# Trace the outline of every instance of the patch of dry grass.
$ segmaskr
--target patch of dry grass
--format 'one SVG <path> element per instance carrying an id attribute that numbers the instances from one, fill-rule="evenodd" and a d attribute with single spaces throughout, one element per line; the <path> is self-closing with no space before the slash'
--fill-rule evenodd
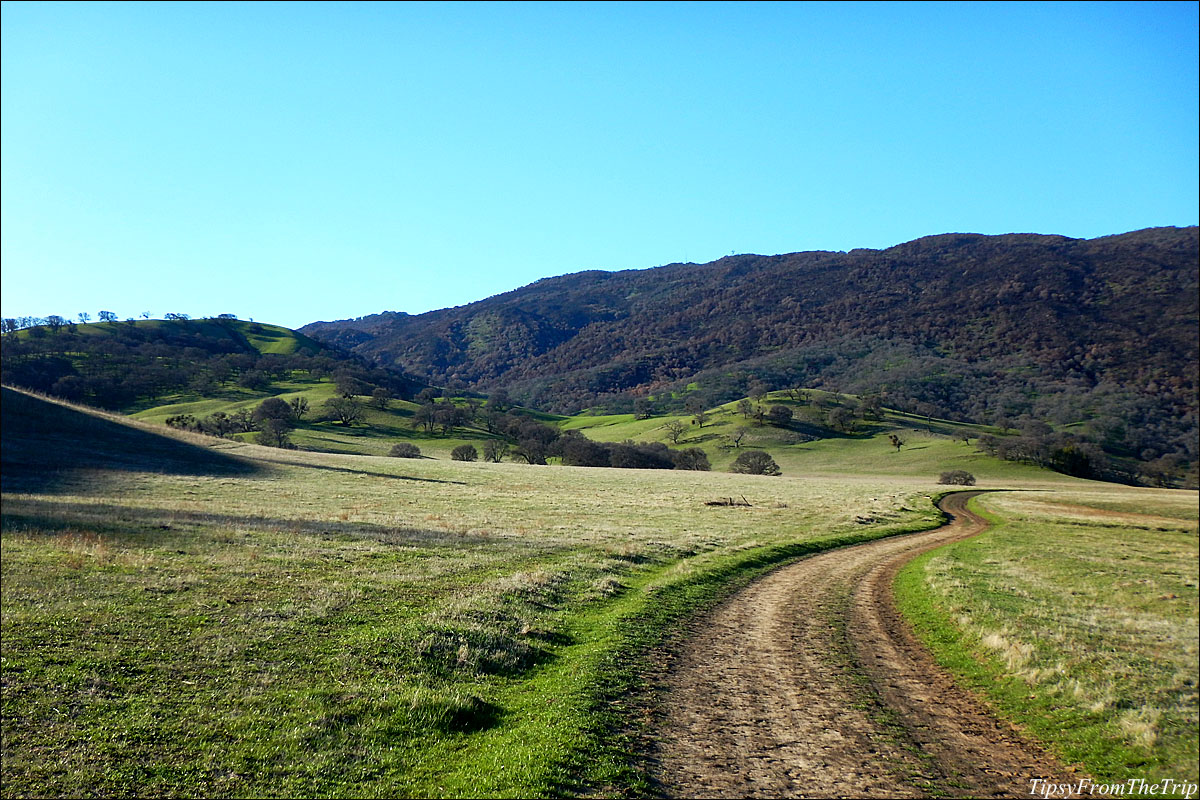
<path id="1" fill-rule="evenodd" d="M 996 689 L 996 698 L 1062 748 L 1069 759 L 1082 761 L 1098 778 L 1161 777 L 1197 779 L 1197 681 L 1200 665 L 1197 522 L 1196 494 L 1192 492 L 1100 488 L 984 495 L 976 501 L 1003 522 L 980 538 L 937 551 L 918 562 L 932 605 L 944 619 L 953 619 L 965 645 L 998 666 L 997 681 L 1007 676 L 1021 682 L 1009 690 Z"/>

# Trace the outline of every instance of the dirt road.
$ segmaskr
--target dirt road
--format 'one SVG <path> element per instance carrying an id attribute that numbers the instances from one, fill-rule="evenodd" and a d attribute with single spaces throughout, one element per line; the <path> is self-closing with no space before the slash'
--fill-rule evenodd
<path id="1" fill-rule="evenodd" d="M 1033 778 L 1069 782 L 1064 769 L 1006 725 L 996 721 L 977 701 L 954 685 L 932 662 L 895 611 L 890 586 L 897 570 L 918 553 L 981 532 L 987 524 L 966 509 L 969 492 L 948 495 L 942 506 L 954 520 L 936 531 L 886 539 L 823 554 L 777 570 L 741 592 L 700 621 L 680 651 L 666 680 L 666 720 L 655 757 L 663 792 L 678 797 L 897 797 L 942 796 L 1029 797 Z"/>

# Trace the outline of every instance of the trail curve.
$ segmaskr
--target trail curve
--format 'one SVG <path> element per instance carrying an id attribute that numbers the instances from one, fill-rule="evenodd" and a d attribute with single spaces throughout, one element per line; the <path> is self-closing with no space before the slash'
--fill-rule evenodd
<path id="1" fill-rule="evenodd" d="M 940 505 L 952 521 L 935 531 L 888 538 L 825 553 L 778 569 L 743 590 L 697 622 L 664 680 L 663 707 L 667 710 L 653 755 L 655 777 L 665 795 L 679 797 L 910 797 L 930 796 L 1029 797 L 1034 779 L 1068 783 L 1070 772 L 1013 728 L 997 719 L 973 696 L 959 687 L 936 665 L 895 609 L 891 587 L 899 567 L 923 552 L 983 532 L 988 523 L 967 509 L 967 501 L 979 491 L 948 494 Z"/>

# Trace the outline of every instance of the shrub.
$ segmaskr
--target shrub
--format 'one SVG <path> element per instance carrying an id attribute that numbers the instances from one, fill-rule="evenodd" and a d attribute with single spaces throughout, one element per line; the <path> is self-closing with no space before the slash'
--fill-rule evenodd
<path id="1" fill-rule="evenodd" d="M 781 475 L 781 469 L 770 455 L 763 451 L 752 450 L 741 452 L 731 466 L 731 471 L 736 473 L 760 475 Z"/>
<path id="2" fill-rule="evenodd" d="M 459 461 L 476 461 L 478 458 L 478 452 L 474 446 L 469 444 L 465 444 L 454 448 L 451 453 L 452 460 Z"/>
<path id="3" fill-rule="evenodd" d="M 410 443 L 398 443 L 392 447 L 389 455 L 393 457 L 402 458 L 422 458 L 420 448 Z"/>
<path id="4" fill-rule="evenodd" d="M 711 466 L 707 456 L 704 451 L 698 448 L 690 448 L 673 453 L 674 468 L 678 470 L 686 470 L 709 471 Z"/>
<path id="5" fill-rule="evenodd" d="M 940 473 L 939 484 L 973 486 L 976 482 L 976 478 L 971 474 L 963 470 L 953 470 Z"/>

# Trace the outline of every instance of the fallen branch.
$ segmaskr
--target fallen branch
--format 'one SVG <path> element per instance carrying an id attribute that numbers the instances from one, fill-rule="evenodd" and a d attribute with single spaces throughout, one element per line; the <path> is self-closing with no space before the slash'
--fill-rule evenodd
<path id="1" fill-rule="evenodd" d="M 743 495 L 739 501 L 732 497 L 719 499 L 714 501 L 707 501 L 704 505 L 711 506 L 732 506 L 749 507 L 753 504 L 749 503 Z"/>

